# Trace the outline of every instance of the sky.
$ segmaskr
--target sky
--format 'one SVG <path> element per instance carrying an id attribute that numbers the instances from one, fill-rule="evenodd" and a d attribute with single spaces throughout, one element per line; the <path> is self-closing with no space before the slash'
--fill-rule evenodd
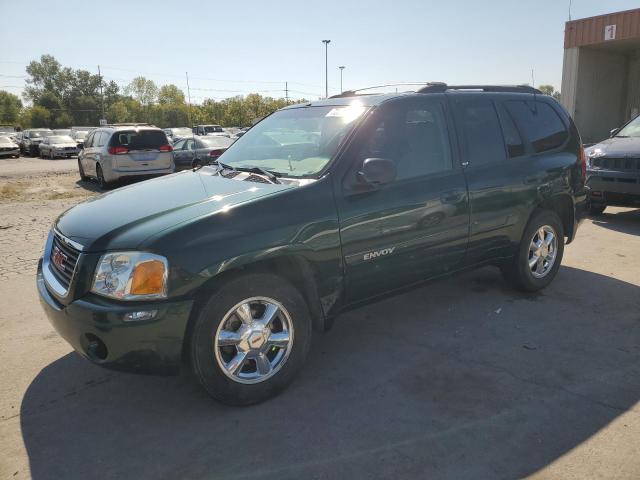
<path id="1" fill-rule="evenodd" d="M 343 90 L 389 83 L 443 81 L 450 84 L 479 83 L 512 84 L 531 83 L 532 68 L 536 85 L 549 84 L 561 89 L 564 26 L 569 17 L 569 0 L 541 0 L 525 2 L 516 0 L 448 1 L 413 0 L 377 1 L 325 0 L 321 2 L 286 1 L 188 2 L 157 0 L 111 0 L 107 2 L 67 0 L 63 2 L 0 0 L 3 21 L 0 36 L 0 88 L 20 95 L 26 79 L 25 66 L 43 54 L 52 54 L 62 65 L 96 72 L 99 64 L 104 78 L 124 86 L 141 74 L 160 85 L 172 83 L 186 91 L 185 71 L 189 74 L 192 102 L 199 103 L 205 98 L 221 98 L 253 92 L 284 98 L 286 81 L 291 98 L 317 99 L 325 94 L 325 48 L 322 39 L 332 40 L 328 47 L 329 94 L 340 92 L 340 65 L 344 65 Z M 574 19 L 640 7 L 639 0 L 572 0 L 571 15 Z"/>

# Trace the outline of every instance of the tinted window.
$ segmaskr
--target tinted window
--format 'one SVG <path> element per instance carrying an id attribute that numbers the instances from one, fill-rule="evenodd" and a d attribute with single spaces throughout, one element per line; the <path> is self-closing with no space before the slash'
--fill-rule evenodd
<path id="1" fill-rule="evenodd" d="M 452 164 L 446 125 L 442 108 L 438 101 L 407 104 L 403 102 L 385 107 L 382 113 L 375 117 L 369 127 L 365 129 L 364 136 L 358 155 L 360 160 L 378 157 L 385 158 L 395 161 L 398 179 L 412 178 L 451 169 Z"/>
<path id="2" fill-rule="evenodd" d="M 131 150 L 158 150 L 161 146 L 169 144 L 164 132 L 160 130 L 129 130 L 115 132 L 113 135 L 110 144 L 112 146 L 124 146 Z"/>
<path id="3" fill-rule="evenodd" d="M 519 132 L 511 116 L 501 104 L 496 105 L 502 127 L 505 145 L 506 144 L 508 156 L 512 158 L 524 155 L 524 144 Z"/>
<path id="4" fill-rule="evenodd" d="M 518 126 L 532 146 L 534 152 L 539 153 L 560 147 L 566 140 L 569 134 L 564 124 L 559 116 L 549 104 L 543 102 L 523 101 L 509 101 L 504 104 L 515 120 Z"/>
<path id="5" fill-rule="evenodd" d="M 456 106 L 456 115 L 457 121 L 461 127 L 462 133 L 465 143 L 466 160 L 473 166 L 497 161 L 506 160 L 506 154 L 503 139 L 501 126 L 492 100 L 484 98 L 457 99 Z"/>

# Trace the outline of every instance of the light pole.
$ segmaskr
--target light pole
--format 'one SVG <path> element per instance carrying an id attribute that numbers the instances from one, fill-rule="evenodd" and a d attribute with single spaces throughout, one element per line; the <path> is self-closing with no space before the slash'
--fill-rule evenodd
<path id="1" fill-rule="evenodd" d="M 322 40 L 322 41 L 325 45 L 325 98 L 328 98 L 328 44 L 332 41 L 330 40 Z"/>
<path id="2" fill-rule="evenodd" d="M 344 92 L 343 91 L 343 71 L 345 68 L 345 66 L 341 66 L 337 67 L 340 69 L 340 93 Z"/>

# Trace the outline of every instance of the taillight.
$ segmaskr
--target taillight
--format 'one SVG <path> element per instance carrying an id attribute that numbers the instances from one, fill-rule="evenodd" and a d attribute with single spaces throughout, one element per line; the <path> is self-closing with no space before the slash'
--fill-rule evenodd
<path id="1" fill-rule="evenodd" d="M 586 174 L 587 162 L 585 150 L 583 145 L 581 145 L 580 148 L 580 161 L 581 169 L 582 181 L 585 182 L 586 180 Z"/>
<path id="2" fill-rule="evenodd" d="M 108 153 L 113 155 L 120 154 L 125 154 L 129 152 L 128 148 L 122 146 L 119 146 L 115 147 L 109 147 L 108 149 Z"/>
<path id="3" fill-rule="evenodd" d="M 227 149 L 216 149 L 210 151 L 209 154 L 210 157 L 217 158 L 221 156 L 223 152 Z"/>
<path id="4" fill-rule="evenodd" d="M 169 152 L 173 151 L 173 147 L 170 145 L 166 144 L 159 147 L 159 150 L 163 152 Z"/>

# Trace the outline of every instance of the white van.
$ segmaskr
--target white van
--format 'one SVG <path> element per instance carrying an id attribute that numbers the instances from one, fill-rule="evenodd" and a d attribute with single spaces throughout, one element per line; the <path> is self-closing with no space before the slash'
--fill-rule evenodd
<path id="1" fill-rule="evenodd" d="M 78 166 L 81 179 L 86 180 L 92 177 L 97 179 L 101 189 L 108 189 L 112 183 L 124 177 L 157 176 L 174 172 L 172 149 L 165 133 L 158 127 L 133 125 L 113 125 L 100 127 L 94 130 L 86 137 L 83 149 L 78 156 Z"/>

